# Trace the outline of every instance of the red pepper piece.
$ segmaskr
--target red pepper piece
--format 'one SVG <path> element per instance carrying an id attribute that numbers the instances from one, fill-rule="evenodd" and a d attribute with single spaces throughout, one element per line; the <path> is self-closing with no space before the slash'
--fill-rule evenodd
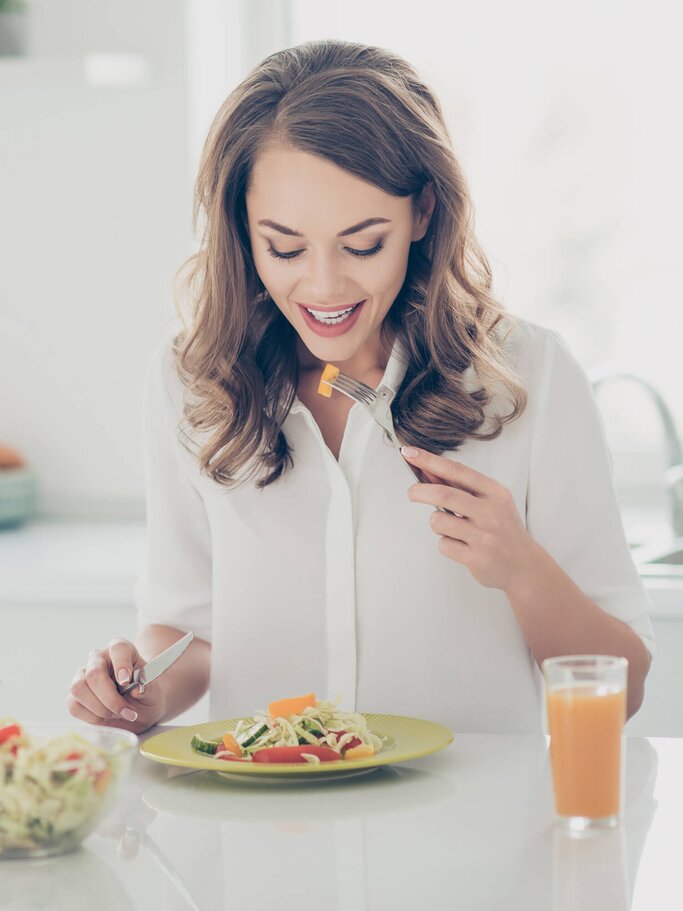
<path id="1" fill-rule="evenodd" d="M 65 758 L 68 760 L 81 759 L 84 755 L 80 752 L 76 751 L 71 751 Z M 76 774 L 77 769 L 71 769 L 66 772 L 67 775 L 72 776 Z"/>
<path id="2" fill-rule="evenodd" d="M 0 744 L 4 743 L 12 737 L 21 735 L 21 727 L 17 724 L 10 724 L 0 729 Z"/>
<path id="3" fill-rule="evenodd" d="M 308 762 L 303 757 L 303 753 L 313 754 L 319 757 L 321 762 L 330 761 L 337 761 L 342 758 L 340 753 L 327 746 L 300 745 L 294 746 L 269 747 L 257 751 L 252 754 L 253 761 L 261 763 L 295 763 Z"/>
<path id="4" fill-rule="evenodd" d="M 341 747 L 342 753 L 346 750 L 361 745 L 362 741 L 354 735 L 351 740 L 346 743 Z M 335 732 L 337 739 L 337 744 L 343 736 L 350 732 L 342 731 Z"/>

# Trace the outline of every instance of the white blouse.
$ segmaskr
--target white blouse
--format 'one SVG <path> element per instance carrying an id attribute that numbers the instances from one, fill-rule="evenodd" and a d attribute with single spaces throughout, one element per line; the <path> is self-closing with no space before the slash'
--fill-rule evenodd
<path id="1" fill-rule="evenodd" d="M 416 479 L 360 403 L 350 409 L 337 462 L 309 410 L 297 397 L 282 429 L 293 449 L 294 466 L 262 491 L 253 484 L 230 490 L 201 474 L 196 459 L 177 439 L 185 388 L 174 370 L 169 338 L 154 351 L 147 369 L 143 407 L 147 512 L 147 563 L 133 590 L 140 624 L 162 623 L 211 641 L 210 719 L 217 720 L 250 715 L 274 699 L 314 691 L 319 699 L 339 699 L 344 710 L 408 715 L 434 720 L 462 732 L 537 732 L 545 730 L 542 677 L 503 591 L 481 586 L 464 566 L 444 557 L 428 521 L 434 507 L 408 500 L 407 491 Z M 587 376 L 558 334 L 521 319 L 505 344 L 506 355 L 529 391 L 527 409 L 492 441 L 467 441 L 459 450 L 445 453 L 508 486 L 530 533 L 597 605 L 631 626 L 654 656 L 655 647 L 647 594 L 633 562 L 620 518 L 604 427 Z M 397 339 L 381 382 L 397 390 L 405 373 L 404 351 Z"/>

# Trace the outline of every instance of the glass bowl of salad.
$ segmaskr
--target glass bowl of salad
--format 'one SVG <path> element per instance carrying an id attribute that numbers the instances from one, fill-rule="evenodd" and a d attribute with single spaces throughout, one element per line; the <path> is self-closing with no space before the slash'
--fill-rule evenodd
<path id="1" fill-rule="evenodd" d="M 74 849 L 98 827 L 110 810 L 122 783 L 129 774 L 133 757 L 138 751 L 137 736 L 123 729 L 64 722 L 20 722 L 12 718 L 1 718 L 0 723 L 0 858 L 36 858 L 62 854 Z"/>

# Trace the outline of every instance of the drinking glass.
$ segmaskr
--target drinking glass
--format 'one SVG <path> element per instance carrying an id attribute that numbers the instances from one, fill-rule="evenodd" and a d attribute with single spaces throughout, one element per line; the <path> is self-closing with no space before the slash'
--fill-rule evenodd
<path id="1" fill-rule="evenodd" d="M 625 754 L 623 729 L 626 719 L 627 678 L 628 662 L 626 658 L 600 655 L 576 655 L 546 659 L 542 665 L 546 688 L 546 698 L 553 784 L 557 820 L 560 826 L 569 830 L 578 831 L 599 827 L 613 827 L 620 823 L 624 802 L 624 770 Z"/>

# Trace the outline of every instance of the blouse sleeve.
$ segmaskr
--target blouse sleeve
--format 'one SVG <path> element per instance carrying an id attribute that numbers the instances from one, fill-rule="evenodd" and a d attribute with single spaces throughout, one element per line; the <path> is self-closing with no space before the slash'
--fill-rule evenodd
<path id="1" fill-rule="evenodd" d="M 173 367 L 170 343 L 166 340 L 152 355 L 145 374 L 143 401 L 143 447 L 146 490 L 147 534 L 145 563 L 142 573 L 135 582 L 133 595 L 140 626 L 155 623 L 167 625 L 212 641 L 212 577 L 210 528 L 203 499 L 190 478 L 188 460 L 191 456 L 178 439 L 178 424 L 182 416 L 182 384 Z"/>
<path id="2" fill-rule="evenodd" d="M 625 622 L 641 637 L 651 656 L 655 655 L 654 633 L 649 615 L 651 602 L 633 560 L 625 535 L 612 474 L 612 464 L 604 424 L 588 377 L 561 337 L 555 332 L 547 331 L 545 365 L 542 374 L 531 454 L 527 501 L 527 528 L 534 539 L 544 547 L 587 596 L 609 614 Z"/>

